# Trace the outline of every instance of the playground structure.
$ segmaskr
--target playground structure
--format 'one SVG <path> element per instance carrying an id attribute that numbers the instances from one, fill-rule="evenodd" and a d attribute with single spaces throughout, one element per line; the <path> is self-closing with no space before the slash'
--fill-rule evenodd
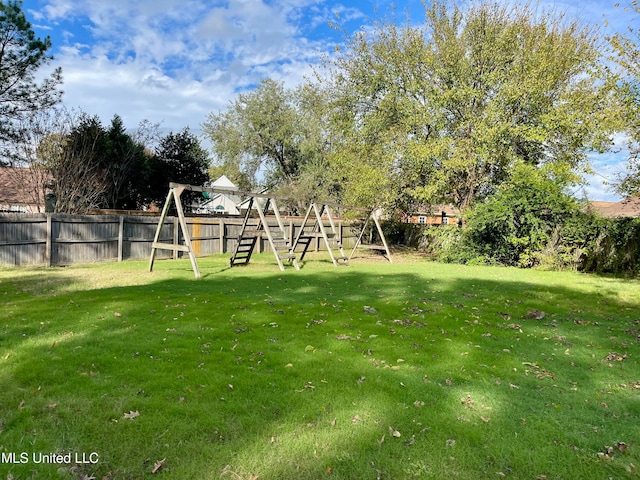
<path id="1" fill-rule="evenodd" d="M 239 236 L 230 260 L 230 267 L 248 264 L 257 243 L 261 237 L 266 237 L 281 271 L 285 271 L 285 262 L 291 265 L 298 270 L 312 242 L 323 240 L 334 266 L 347 266 L 358 248 L 368 248 L 384 252 L 388 261 L 392 261 L 390 252 L 379 221 L 379 214 L 377 210 L 344 207 L 333 204 L 312 202 L 309 206 L 301 226 L 295 238 L 288 233 L 282 220 L 276 201 L 282 199 L 269 194 L 235 191 L 174 183 L 170 183 L 169 191 L 159 220 L 150 255 L 149 271 L 152 271 L 157 250 L 161 249 L 187 253 L 196 278 L 201 277 L 184 213 L 181 196 L 184 191 L 233 194 L 244 199 L 247 206 Z M 354 246 L 347 257 L 340 233 L 333 216 L 333 208 L 345 208 L 365 213 L 363 224 Z M 162 228 L 166 220 L 172 203 L 175 203 L 179 226 L 184 244 L 179 243 L 175 235 L 173 243 L 164 243 L 159 241 Z M 381 244 L 362 244 L 369 225 L 376 230 Z M 269 212 L 272 212 L 275 223 L 268 221 Z M 252 215 L 255 210 L 258 215 L 257 223 Z"/>

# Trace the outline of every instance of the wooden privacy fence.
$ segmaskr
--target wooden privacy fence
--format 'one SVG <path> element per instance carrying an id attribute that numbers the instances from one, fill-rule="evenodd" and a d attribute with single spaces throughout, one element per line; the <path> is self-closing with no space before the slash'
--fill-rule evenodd
<path id="1" fill-rule="evenodd" d="M 0 214 L 0 265 L 9 266 L 41 265 L 60 266 L 82 263 L 148 259 L 158 223 L 159 216 L 110 215 L 26 214 Z M 186 221 L 196 255 L 203 256 L 233 252 L 242 227 L 242 219 L 227 217 L 187 217 Z M 169 243 L 181 242 L 177 217 L 169 217 L 161 232 L 161 241 Z M 340 235 L 346 247 L 353 246 L 357 239 L 358 229 L 339 222 Z M 293 239 L 302 224 L 302 219 L 297 217 L 283 217 Z M 270 251 L 270 247 L 265 238 L 255 245 L 258 252 Z M 158 258 L 180 257 L 182 252 L 158 253 Z M 319 239 L 312 248 L 316 251 L 325 249 Z"/>

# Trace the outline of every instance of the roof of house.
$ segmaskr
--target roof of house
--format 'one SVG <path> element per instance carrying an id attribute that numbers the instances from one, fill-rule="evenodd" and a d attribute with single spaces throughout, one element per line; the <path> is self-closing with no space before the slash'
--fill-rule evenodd
<path id="1" fill-rule="evenodd" d="M 627 217 L 640 217 L 640 197 L 634 196 L 618 202 L 590 201 L 591 206 L 597 213 L 606 218 Z"/>
<path id="2" fill-rule="evenodd" d="M 210 185 L 214 188 L 229 190 L 238 190 L 238 187 L 225 176 L 227 175 L 223 175 L 220 177 Z"/>

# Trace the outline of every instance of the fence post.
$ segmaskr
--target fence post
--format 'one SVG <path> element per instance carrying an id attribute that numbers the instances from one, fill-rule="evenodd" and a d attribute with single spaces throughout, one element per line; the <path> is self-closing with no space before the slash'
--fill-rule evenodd
<path id="1" fill-rule="evenodd" d="M 221 217 L 219 220 L 219 252 L 220 254 L 224 254 L 225 234 L 225 228 L 224 219 Z"/>
<path id="2" fill-rule="evenodd" d="M 123 261 L 124 227 L 124 215 L 120 215 L 119 218 L 118 242 L 118 262 L 122 262 Z"/>
<path id="3" fill-rule="evenodd" d="M 45 251 L 45 264 L 48 268 L 52 266 L 52 222 L 51 213 L 46 213 L 46 228 Z"/>

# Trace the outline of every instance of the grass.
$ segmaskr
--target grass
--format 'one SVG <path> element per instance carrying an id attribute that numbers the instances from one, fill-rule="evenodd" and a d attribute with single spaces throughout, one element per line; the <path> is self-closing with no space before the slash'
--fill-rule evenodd
<path id="1" fill-rule="evenodd" d="M 400 257 L 396 263 L 354 261 L 349 268 L 335 268 L 322 257 L 312 257 L 301 271 L 279 272 L 270 255 L 260 255 L 247 267 L 226 269 L 227 257 L 216 256 L 198 261 L 204 278 L 195 281 L 188 261 L 159 261 L 151 274 L 143 261 L 55 268 L 0 269 L 0 455 L 0 478 L 136 479 L 153 477 L 183 479 L 394 479 L 455 478 L 574 479 L 640 478 L 640 281 L 577 274 L 435 264 Z M 71 463 L 36 463 L 40 454 L 73 454 Z"/>

